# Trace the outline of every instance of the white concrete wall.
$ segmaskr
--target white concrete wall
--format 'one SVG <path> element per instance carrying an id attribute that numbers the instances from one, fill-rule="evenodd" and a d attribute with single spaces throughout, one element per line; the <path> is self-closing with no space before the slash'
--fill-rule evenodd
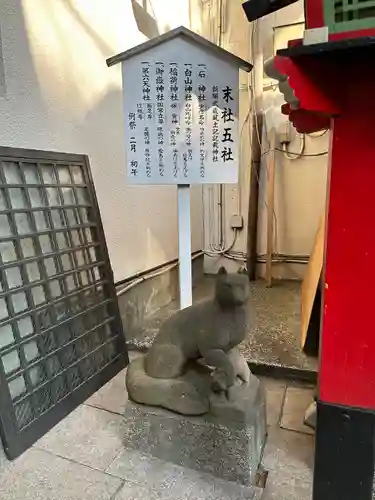
<path id="1" fill-rule="evenodd" d="M 252 80 L 248 82 L 246 76 L 242 75 L 241 86 L 240 116 L 245 120 L 252 99 L 245 88 L 248 83 L 256 83 L 260 88 L 257 109 L 264 113 L 268 135 L 271 128 L 287 120 L 279 111 L 283 100 L 279 92 L 274 90 L 267 90 L 269 81 L 263 77 L 263 61 L 274 54 L 276 49 L 286 45 L 288 39 L 302 36 L 304 15 L 302 0 L 259 21 L 255 38 L 259 35 L 258 41 L 251 51 L 251 25 L 247 21 L 240 2 L 232 2 L 228 0 L 204 0 L 200 19 L 200 32 L 216 42 L 218 38 L 218 25 L 222 26 L 222 42 L 225 48 L 258 65 L 254 71 Z M 275 205 L 275 225 L 274 252 L 281 254 L 307 255 L 311 252 L 319 219 L 325 204 L 327 171 L 327 156 L 309 156 L 328 150 L 329 132 L 321 137 L 306 136 L 305 156 L 293 161 L 287 159 L 283 153 L 276 152 Z M 225 187 L 226 194 L 224 210 L 225 228 L 225 239 L 228 245 L 231 241 L 230 216 L 240 210 L 244 218 L 246 229 L 249 195 L 250 160 L 250 140 L 251 128 L 247 122 L 243 128 L 240 182 L 239 186 Z M 267 221 L 266 216 L 266 156 L 264 156 L 261 169 L 259 199 L 258 254 L 265 254 Z M 302 278 L 307 265 L 293 264 L 274 264 L 273 273 L 276 278 Z M 208 244 L 209 226 L 215 222 L 218 213 L 217 198 L 211 196 L 205 192 L 205 208 L 211 207 L 211 211 L 204 209 L 205 225 L 205 238 L 206 250 Z M 218 266 L 223 264 L 233 269 L 242 264 L 240 260 L 207 257 L 205 263 L 206 272 L 216 272 Z M 247 236 L 245 228 L 238 235 L 233 249 L 238 257 L 247 252 Z M 292 127 L 292 141 L 288 148 L 293 152 L 299 151 L 299 136 Z M 220 1 L 222 1 L 225 14 L 224 23 L 219 21 L 218 14 Z M 260 276 L 264 276 L 264 265 L 259 265 L 258 270 Z M 267 141 L 263 140 L 263 151 L 268 149 Z M 214 217 L 209 216 L 214 211 Z"/>
<path id="2" fill-rule="evenodd" d="M 223 200 L 223 219 L 224 247 L 226 248 L 232 245 L 231 250 L 235 252 L 246 252 L 247 223 L 250 175 L 250 120 L 248 115 L 251 100 L 248 90 L 250 74 L 240 71 L 240 113 L 239 117 L 241 137 L 241 148 L 239 181 L 238 185 L 224 185 Z M 205 0 L 200 3 L 200 15 L 197 14 L 198 7 L 191 9 L 194 14 L 192 28 L 215 43 L 221 43 L 224 48 L 246 60 L 250 60 L 250 48 L 249 44 L 250 26 L 246 19 L 240 2 L 225 1 L 225 9 L 224 24 L 220 20 L 220 9 L 218 0 Z M 204 187 L 204 202 L 203 206 L 204 228 L 204 244 L 205 250 L 212 252 L 214 247 L 219 244 L 219 186 Z M 216 256 L 205 256 L 205 272 L 210 273 L 215 273 L 222 264 L 230 271 L 236 270 L 239 265 L 243 265 L 243 261 L 225 258 L 218 254 Z M 231 216 L 239 213 L 242 215 L 244 220 L 244 229 L 238 231 L 234 241 L 234 234 L 230 227 Z M 220 42 L 220 25 L 222 33 Z"/>
<path id="3" fill-rule="evenodd" d="M 2 0 L 0 7 L 1 36 L 3 59 L 4 82 L 0 87 L 0 146 L 27 148 L 85 154 L 89 156 L 115 279 L 119 280 L 177 257 L 177 231 L 176 190 L 172 187 L 130 187 L 126 185 L 123 134 L 121 66 L 106 68 L 105 59 L 144 41 L 146 37 L 138 30 L 130 0 Z M 153 8 L 160 31 L 189 23 L 189 0 L 179 0 L 178 9 L 171 9 L 169 0 L 152 0 Z M 192 250 L 201 249 L 201 189 L 194 189 L 192 205 Z"/>
<path id="4" fill-rule="evenodd" d="M 275 212 L 274 253 L 290 255 L 309 255 L 312 249 L 319 220 L 325 205 L 327 178 L 327 156 L 312 156 L 328 150 L 330 134 L 328 132 L 323 135 L 319 133 L 305 136 L 305 156 L 291 161 L 281 152 L 276 152 L 275 173 Z M 260 42 L 264 60 L 275 54 L 276 50 L 287 46 L 288 40 L 302 37 L 304 28 L 304 16 L 302 0 L 259 21 Z M 279 110 L 284 99 L 277 89 L 263 91 L 263 107 L 265 118 L 265 126 L 268 137 L 272 127 L 278 128 L 279 124 L 288 122 Z M 266 248 L 267 208 L 265 202 L 267 194 L 266 179 L 266 157 L 263 158 L 260 189 L 258 247 L 258 254 L 265 254 Z M 303 278 L 307 265 L 290 264 L 274 264 L 273 275 L 277 278 Z M 291 152 L 299 152 L 301 138 L 291 126 L 292 141 L 288 147 Z M 259 271 L 262 276 L 265 270 L 261 265 Z M 270 82 L 265 78 L 264 85 Z M 263 148 L 267 149 L 267 140 Z M 281 148 L 280 142 L 275 147 Z"/>

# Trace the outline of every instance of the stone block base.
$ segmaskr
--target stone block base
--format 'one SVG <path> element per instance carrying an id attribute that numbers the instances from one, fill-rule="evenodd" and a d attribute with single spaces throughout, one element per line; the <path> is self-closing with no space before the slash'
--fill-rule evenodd
<path id="1" fill-rule="evenodd" d="M 225 396 L 215 396 L 211 403 L 211 413 L 201 417 L 191 417 L 175 414 L 169 411 L 128 402 L 125 412 L 128 424 L 124 438 L 124 445 L 163 460 L 198 471 L 208 473 L 219 478 L 249 486 L 254 484 L 255 476 L 261 461 L 266 435 L 266 421 L 265 398 L 257 378 L 252 376 L 251 383 L 236 388 L 236 394 L 231 394 L 231 403 L 227 402 Z"/>

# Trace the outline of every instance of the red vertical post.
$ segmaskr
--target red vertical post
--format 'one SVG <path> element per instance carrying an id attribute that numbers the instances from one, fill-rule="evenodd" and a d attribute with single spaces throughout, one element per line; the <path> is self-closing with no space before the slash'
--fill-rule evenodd
<path id="1" fill-rule="evenodd" d="M 306 28 L 309 29 L 319 28 L 324 26 L 323 0 L 310 0 L 305 2 L 305 8 Z"/>
<path id="2" fill-rule="evenodd" d="M 375 409 L 375 224 L 375 108 L 371 94 L 375 89 L 363 90 L 363 96 L 348 105 L 351 109 L 345 109 L 345 115 L 334 120 L 330 166 L 330 177 L 327 232 L 326 237 L 326 258 L 324 303 L 320 373 L 320 397 L 326 402 L 371 409 Z"/>
<path id="3" fill-rule="evenodd" d="M 375 326 L 373 322 L 375 270 L 375 232 L 373 227 L 375 218 L 375 86 L 375 37 L 364 37 L 354 40 L 337 40 L 311 45 L 290 43 L 289 48 L 278 51 L 275 61 L 276 69 L 284 75 L 298 100 L 298 109 L 284 106 L 283 110 L 299 131 L 305 133 L 321 127 L 325 120 L 331 119 L 331 140 L 329 160 L 329 186 L 328 190 L 322 326 L 320 348 L 319 391 L 318 395 L 313 500 L 371 500 L 374 479 L 375 437 Z"/>
<path id="4" fill-rule="evenodd" d="M 375 358 L 374 288 L 375 280 L 375 102 L 373 98 L 375 87 L 375 71 L 365 63 L 366 57 L 348 58 L 347 81 L 335 82 L 344 107 L 342 115 L 333 120 L 330 160 L 324 290 L 319 379 L 319 392 L 314 481 L 314 500 L 370 500 L 372 496 L 374 465 Z"/>

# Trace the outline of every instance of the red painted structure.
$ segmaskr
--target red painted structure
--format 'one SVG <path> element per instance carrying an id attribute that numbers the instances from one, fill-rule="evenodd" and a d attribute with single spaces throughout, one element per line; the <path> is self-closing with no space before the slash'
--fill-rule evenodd
<path id="1" fill-rule="evenodd" d="M 298 109 L 293 110 L 286 104 L 283 109 L 298 131 L 308 133 L 331 127 L 332 135 L 330 148 L 329 171 L 330 178 L 327 203 L 327 219 L 324 302 L 322 324 L 319 383 L 319 399 L 327 403 L 371 409 L 375 409 L 375 324 L 373 320 L 373 300 L 375 281 L 375 226 L 375 182 L 375 66 L 372 62 L 375 56 L 375 42 L 370 40 L 361 46 L 354 47 L 343 42 L 336 42 L 303 47 L 293 43 L 290 50 L 280 51 L 275 60 L 275 65 L 279 72 L 289 77 L 289 83 L 299 101 Z M 290 57 L 283 57 L 286 52 Z"/>
<path id="2" fill-rule="evenodd" d="M 279 51 L 273 65 L 294 90 L 293 105 L 283 105 L 283 110 L 299 132 L 312 132 L 331 127 L 331 139 L 329 155 L 329 180 L 327 192 L 326 239 L 320 349 L 319 383 L 313 492 L 313 500 L 351 500 L 356 497 L 365 500 L 373 499 L 373 484 L 375 456 L 375 325 L 373 320 L 375 272 L 375 178 L 375 37 L 362 37 L 355 39 L 346 39 L 311 45 L 303 45 L 299 42 L 290 43 L 290 48 Z"/>
<path id="3" fill-rule="evenodd" d="M 304 45 L 301 40 L 290 41 L 287 49 L 280 50 L 273 60 L 268 60 L 265 65 L 266 74 L 280 81 L 279 87 L 289 101 L 282 106 L 282 111 L 301 134 L 331 128 L 331 138 L 329 154 L 329 180 L 327 189 L 324 281 L 320 346 L 319 388 L 317 402 L 317 415 L 313 493 L 313 500 L 371 500 L 373 493 L 375 454 L 375 327 L 373 319 L 373 290 L 375 282 L 375 232 L 371 226 L 375 216 L 375 67 L 375 29 L 329 34 L 326 42 Z M 307 29 L 323 27 L 323 0 L 306 0 Z M 328 30 L 317 31 L 323 40 Z M 346 9 L 349 5 L 342 3 L 336 6 Z M 338 22 L 331 29 L 340 29 Z M 343 29 L 349 25 L 343 22 Z"/>
<path id="4" fill-rule="evenodd" d="M 373 319 L 373 291 L 375 283 L 375 232 L 372 226 L 375 215 L 375 17 L 370 17 L 361 24 L 364 14 L 373 16 L 371 1 L 366 5 L 364 0 L 326 4 L 328 28 L 324 27 L 323 0 L 305 0 L 306 29 L 324 28 L 314 34 L 324 40 L 327 36 L 327 28 L 332 30 L 326 42 L 304 45 L 302 40 L 290 41 L 287 49 L 279 50 L 274 58 L 265 62 L 265 73 L 280 82 L 279 87 L 288 101 L 281 109 L 300 133 L 309 133 L 331 128 L 331 138 L 329 157 L 329 179 L 327 192 L 324 279 L 320 348 L 319 387 L 317 402 L 317 421 L 315 437 L 315 457 L 313 491 L 313 500 L 371 500 L 373 496 L 375 456 L 375 325 Z M 370 26 L 373 20 L 374 28 L 348 32 L 348 26 Z M 256 9 L 246 9 L 251 17 Z"/>

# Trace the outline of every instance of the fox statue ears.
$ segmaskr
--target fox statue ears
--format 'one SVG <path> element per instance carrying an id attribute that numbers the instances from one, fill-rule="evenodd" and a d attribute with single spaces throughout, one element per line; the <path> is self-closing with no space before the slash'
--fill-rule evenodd
<path id="1" fill-rule="evenodd" d="M 226 275 L 228 274 L 227 271 L 224 266 L 221 266 L 218 271 L 218 275 Z M 239 268 L 237 271 L 238 274 L 246 274 L 246 270 L 243 268 Z"/>

